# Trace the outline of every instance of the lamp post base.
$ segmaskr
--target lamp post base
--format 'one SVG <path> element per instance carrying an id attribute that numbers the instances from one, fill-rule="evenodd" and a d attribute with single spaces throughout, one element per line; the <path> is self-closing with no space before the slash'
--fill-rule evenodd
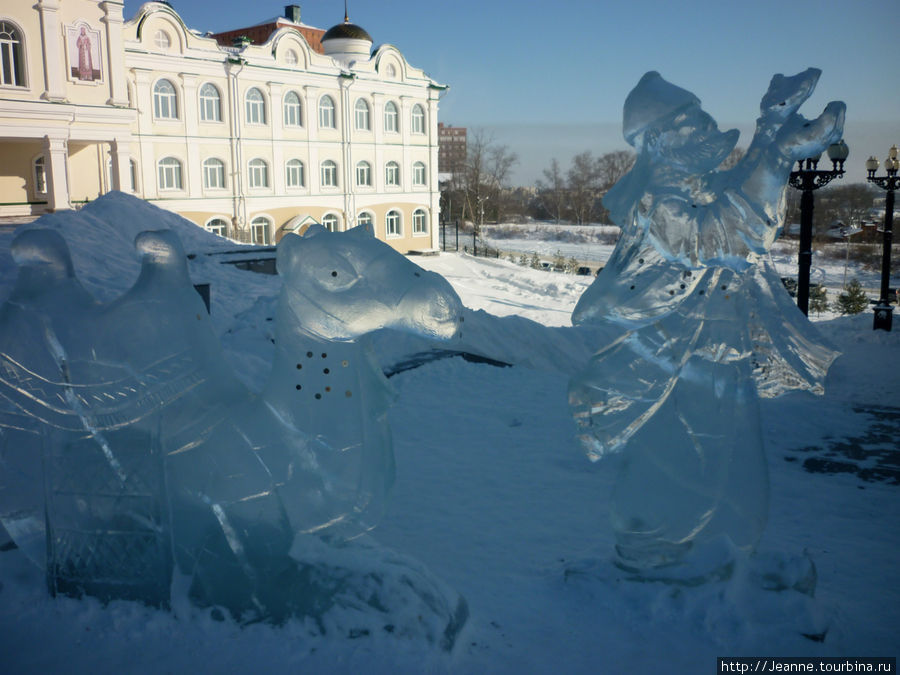
<path id="1" fill-rule="evenodd" d="M 888 303 L 879 303 L 874 308 L 874 321 L 873 330 L 884 330 L 890 332 L 892 327 L 892 315 L 893 307 Z"/>

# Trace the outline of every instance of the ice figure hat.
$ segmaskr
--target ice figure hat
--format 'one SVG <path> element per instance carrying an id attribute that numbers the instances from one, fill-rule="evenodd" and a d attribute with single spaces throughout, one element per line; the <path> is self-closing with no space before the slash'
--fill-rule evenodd
<path id="1" fill-rule="evenodd" d="M 667 81 L 656 71 L 650 71 L 645 74 L 625 100 L 623 115 L 623 134 L 626 141 L 635 148 L 643 144 L 642 133 L 654 123 L 671 117 L 677 112 L 692 106 L 700 106 L 700 100 L 694 94 Z"/>

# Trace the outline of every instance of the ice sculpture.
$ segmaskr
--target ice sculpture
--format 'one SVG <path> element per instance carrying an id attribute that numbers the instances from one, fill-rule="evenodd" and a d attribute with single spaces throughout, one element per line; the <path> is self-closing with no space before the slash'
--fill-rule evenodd
<path id="1" fill-rule="evenodd" d="M 758 414 L 758 396 L 772 396 L 797 388 L 821 393 L 824 374 L 835 356 L 791 302 L 766 256 L 784 221 L 786 180 L 796 159 L 817 155 L 841 136 L 845 105 L 833 101 L 817 119 L 808 122 L 796 111 L 813 91 L 821 71 L 811 69 L 792 77 L 776 75 L 763 99 L 755 135 L 743 159 L 732 170 L 716 170 L 737 142 L 738 131 L 721 132 L 693 94 L 664 80 L 657 72 L 647 72 L 627 98 L 624 108 L 624 136 L 637 152 L 635 167 L 610 190 L 603 202 L 623 232 L 609 262 L 575 307 L 572 323 L 586 325 L 615 321 L 625 329 L 620 338 L 598 351 L 581 374 L 570 381 L 570 403 L 584 443 L 592 459 L 625 450 L 610 509 L 619 564 L 639 571 L 675 564 L 700 545 L 725 540 L 742 549 L 754 548 L 767 519 L 768 481 Z"/>
<path id="2" fill-rule="evenodd" d="M 228 366 L 200 298 L 191 285 L 181 244 L 171 231 L 143 232 L 135 242 L 143 262 L 139 279 L 124 296 L 108 304 L 97 303 L 78 282 L 63 238 L 53 230 L 25 230 L 11 248 L 19 269 L 16 287 L 0 311 L 0 395 L 22 422 L 20 442 L 5 445 L 0 461 L 0 519 L 16 541 L 34 558 L 45 552 L 48 579 L 54 591 L 169 605 L 174 570 L 196 604 L 223 606 L 243 620 L 281 620 L 293 615 L 320 617 L 336 605 L 368 606 L 376 614 L 402 609 L 430 617 L 454 636 L 464 618 L 464 602 L 425 573 L 368 543 L 363 557 L 386 566 L 374 575 L 343 542 L 374 526 L 393 480 L 393 456 L 385 413 L 391 401 L 390 387 L 365 346 L 365 333 L 387 326 L 445 339 L 455 335 L 461 303 L 447 281 L 421 269 L 361 228 L 337 235 L 318 227 L 303 238 L 290 234 L 279 245 L 277 262 L 283 285 L 279 301 L 276 356 L 269 384 L 258 396 L 241 385 Z M 46 517 L 46 550 L 38 544 Z M 316 563 L 303 559 L 303 553 L 315 550 Z M 26 434 L 34 420 L 38 434 Z"/>

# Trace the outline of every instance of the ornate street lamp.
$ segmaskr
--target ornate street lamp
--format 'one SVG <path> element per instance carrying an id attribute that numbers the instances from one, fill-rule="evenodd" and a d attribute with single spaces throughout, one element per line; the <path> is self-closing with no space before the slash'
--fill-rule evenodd
<path id="1" fill-rule="evenodd" d="M 813 191 L 828 184 L 833 179 L 844 175 L 844 163 L 849 153 L 847 145 L 842 140 L 828 146 L 827 153 L 832 163 L 832 170 L 818 170 L 817 167 L 820 156 L 798 160 L 798 169 L 790 173 L 789 183 L 791 187 L 802 191 L 800 207 L 801 211 L 801 223 L 798 262 L 798 278 L 797 303 L 804 315 L 808 315 L 809 283 L 812 254 L 812 225 L 814 204 Z"/>
<path id="2" fill-rule="evenodd" d="M 874 309 L 874 322 L 873 329 L 879 329 L 891 331 L 892 323 L 892 308 L 889 297 L 891 257 L 894 192 L 900 185 L 900 178 L 897 174 L 900 167 L 897 145 L 893 145 L 890 149 L 884 164 L 887 176 L 875 176 L 879 163 L 875 157 L 870 157 L 866 162 L 867 180 L 886 191 L 885 214 L 883 233 L 883 247 L 880 298 Z"/>

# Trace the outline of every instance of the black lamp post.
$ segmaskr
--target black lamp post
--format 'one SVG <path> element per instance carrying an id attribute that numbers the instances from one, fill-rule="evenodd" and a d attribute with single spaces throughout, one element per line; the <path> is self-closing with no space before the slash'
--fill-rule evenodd
<path id="1" fill-rule="evenodd" d="M 900 178 L 897 174 L 900 167 L 900 160 L 898 160 L 898 149 L 896 145 L 890 148 L 889 154 L 884 163 L 887 176 L 874 176 L 880 162 L 874 157 L 870 157 L 866 162 L 867 180 L 887 191 L 885 206 L 885 215 L 883 231 L 883 247 L 880 298 L 874 309 L 874 322 L 873 329 L 879 329 L 891 331 L 892 323 L 892 308 L 889 297 L 891 257 L 894 192 L 900 185 Z"/>
<path id="2" fill-rule="evenodd" d="M 844 163 L 849 153 L 847 145 L 842 140 L 829 146 L 827 152 L 832 164 L 832 170 L 817 170 L 819 156 L 798 161 L 798 169 L 790 173 L 789 183 L 791 187 L 802 191 L 801 200 L 801 223 L 798 262 L 798 277 L 797 304 L 804 315 L 808 315 L 810 269 L 812 257 L 812 227 L 814 203 L 813 191 L 828 184 L 833 179 L 844 175 Z"/>

